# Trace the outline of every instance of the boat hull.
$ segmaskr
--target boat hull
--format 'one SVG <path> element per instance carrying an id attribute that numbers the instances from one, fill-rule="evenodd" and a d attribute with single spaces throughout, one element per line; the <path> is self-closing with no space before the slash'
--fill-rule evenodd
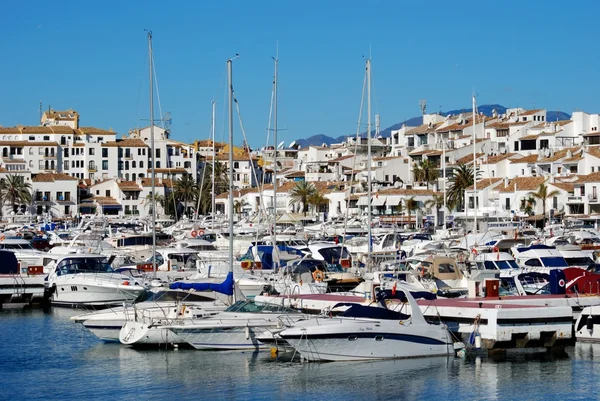
<path id="1" fill-rule="evenodd" d="M 332 318 L 328 319 L 317 318 L 318 322 L 312 322 L 310 326 L 298 327 L 283 331 L 280 336 L 296 349 L 306 361 L 350 361 L 396 359 L 450 355 L 453 351 L 453 347 L 450 341 L 450 335 L 444 327 L 431 325 L 420 327 L 411 326 L 408 322 L 403 324 L 396 321 L 391 322 L 377 321 L 372 322 Z"/>
<path id="2" fill-rule="evenodd" d="M 190 345 L 196 349 L 201 350 L 247 350 L 256 351 L 261 349 L 265 349 L 269 346 L 261 342 L 257 339 L 257 335 L 262 335 L 263 330 L 258 328 L 241 326 L 235 327 L 217 327 L 202 329 L 180 330 L 176 328 L 172 328 L 171 330 Z"/>

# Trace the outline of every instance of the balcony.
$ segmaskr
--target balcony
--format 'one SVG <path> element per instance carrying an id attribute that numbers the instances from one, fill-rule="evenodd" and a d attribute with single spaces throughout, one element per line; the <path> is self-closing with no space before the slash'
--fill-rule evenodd
<path id="1" fill-rule="evenodd" d="M 583 203 L 583 197 L 581 196 L 568 196 L 567 201 L 567 203 L 574 204 L 578 204 Z"/>
<path id="2" fill-rule="evenodd" d="M 588 197 L 588 203 L 598 203 L 598 199 L 597 195 L 591 194 L 589 194 Z"/>
<path id="3" fill-rule="evenodd" d="M 49 154 L 45 154 L 44 153 L 43 158 L 48 159 L 54 159 L 58 156 L 57 155 L 56 153 L 47 153 Z"/>
<path id="4" fill-rule="evenodd" d="M 88 167 L 88 171 L 91 172 L 96 172 L 98 171 L 97 166 L 93 165 L 89 165 Z"/>

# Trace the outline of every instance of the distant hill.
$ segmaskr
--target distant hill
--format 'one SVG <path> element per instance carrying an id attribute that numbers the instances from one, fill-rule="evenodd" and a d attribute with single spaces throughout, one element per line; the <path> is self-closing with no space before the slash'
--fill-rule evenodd
<path id="1" fill-rule="evenodd" d="M 297 139 L 296 142 L 300 147 L 306 147 L 311 145 L 315 146 L 319 146 L 323 144 L 331 145 L 331 144 L 343 142 L 347 136 L 341 136 L 334 138 L 323 134 L 319 134 L 303 139 Z M 391 136 L 391 131 L 400 129 L 403 125 L 415 127 L 422 125 L 422 116 L 417 116 L 392 125 L 379 132 L 384 138 Z M 500 114 L 504 114 L 507 108 L 501 105 L 495 104 L 478 106 L 478 111 L 490 117 L 494 109 Z M 571 118 L 570 114 L 560 111 L 547 111 L 547 121 L 554 121 L 567 120 Z M 466 108 L 462 109 L 452 110 L 444 112 L 441 111 L 437 113 L 445 116 L 449 115 L 468 114 L 472 113 L 472 108 Z M 366 137 L 366 131 L 361 135 Z"/>

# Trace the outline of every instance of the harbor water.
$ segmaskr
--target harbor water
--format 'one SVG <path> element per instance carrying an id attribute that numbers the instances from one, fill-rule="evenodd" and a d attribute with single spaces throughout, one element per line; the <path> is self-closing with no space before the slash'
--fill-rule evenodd
<path id="1" fill-rule="evenodd" d="M 598 399 L 597 384 L 600 378 L 600 345 L 580 344 L 567 348 L 566 353 L 533 357 L 520 354 L 510 355 L 502 360 L 494 360 L 488 357 L 462 359 L 451 357 L 373 362 L 308 364 L 290 360 L 293 353 L 281 353 L 275 360 L 269 353 L 209 352 L 190 350 L 136 350 L 119 345 L 102 343 L 79 325 L 69 320 L 77 311 L 56 308 L 46 313 L 40 310 L 20 311 L 0 311 L 1 338 L 0 353 L 1 400 L 177 400 L 181 399 L 222 400 L 396 400 L 579 400 Z"/>

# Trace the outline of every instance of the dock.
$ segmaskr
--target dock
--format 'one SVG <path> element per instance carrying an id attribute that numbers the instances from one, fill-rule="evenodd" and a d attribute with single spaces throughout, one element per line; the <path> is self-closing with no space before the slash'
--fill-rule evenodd
<path id="1" fill-rule="evenodd" d="M 33 305 L 42 305 L 44 301 L 45 286 L 44 283 L 44 275 L 24 275 L 13 274 L 9 275 L 0 275 L 0 309 L 22 308 L 29 307 Z"/>
<path id="2" fill-rule="evenodd" d="M 446 324 L 451 332 L 460 340 L 467 343 L 475 332 L 481 337 L 482 348 L 487 350 L 530 349 L 548 348 L 567 345 L 574 342 L 573 331 L 573 323 L 574 309 L 578 309 L 577 300 L 563 296 L 550 296 L 506 297 L 501 299 L 479 298 L 462 298 L 426 300 L 419 300 L 418 304 L 423 314 L 430 322 Z M 319 313 L 330 308 L 339 303 L 358 303 L 368 305 L 372 303 L 371 298 L 357 295 L 338 295 L 330 293 L 327 294 L 310 294 L 278 296 L 259 295 L 255 299 L 260 302 L 268 302 L 283 305 L 309 313 Z M 588 302 L 594 302 L 594 297 L 585 297 Z"/>

